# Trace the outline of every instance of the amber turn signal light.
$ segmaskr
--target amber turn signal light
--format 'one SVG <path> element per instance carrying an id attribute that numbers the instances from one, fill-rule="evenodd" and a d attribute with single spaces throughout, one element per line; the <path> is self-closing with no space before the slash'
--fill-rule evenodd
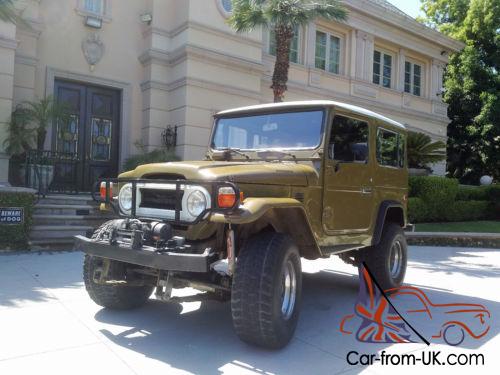
<path id="1" fill-rule="evenodd" d="M 100 196 L 102 200 L 106 200 L 106 182 L 101 182 L 100 187 Z M 110 199 L 111 199 L 113 188 L 113 183 L 109 183 L 109 191 L 108 195 Z"/>
<path id="2" fill-rule="evenodd" d="M 236 194 L 233 188 L 231 187 L 220 187 L 218 193 L 217 201 L 219 209 L 220 208 L 230 208 L 234 206 L 236 202 Z M 240 192 L 240 201 L 243 201 L 244 197 L 242 192 Z"/>

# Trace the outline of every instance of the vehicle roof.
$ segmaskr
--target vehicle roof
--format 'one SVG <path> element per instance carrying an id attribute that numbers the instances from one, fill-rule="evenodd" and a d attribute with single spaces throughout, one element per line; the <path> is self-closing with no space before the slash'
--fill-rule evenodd
<path id="1" fill-rule="evenodd" d="M 281 109 L 303 107 L 335 107 L 344 109 L 360 115 L 362 115 L 374 118 L 390 124 L 401 129 L 407 129 L 404 125 L 391 119 L 362 107 L 340 102 L 328 100 L 309 100 L 307 101 L 296 101 L 276 103 L 263 104 L 243 107 L 221 111 L 216 114 L 216 116 L 231 115 L 242 113 L 261 112 L 267 110 Z"/>

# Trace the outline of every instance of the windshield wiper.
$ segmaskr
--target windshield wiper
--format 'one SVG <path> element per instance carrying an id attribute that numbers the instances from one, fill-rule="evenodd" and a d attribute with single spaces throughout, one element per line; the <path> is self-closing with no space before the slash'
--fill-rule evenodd
<path id="1" fill-rule="evenodd" d="M 262 151 L 257 153 L 257 156 L 266 159 L 270 158 L 274 158 L 280 160 L 281 160 L 286 156 L 292 157 L 295 162 L 297 162 L 297 156 L 292 153 L 287 152 L 278 150 L 270 150 L 268 151 Z"/>
<path id="2" fill-rule="evenodd" d="M 250 160 L 250 157 L 246 154 L 241 151 L 237 148 L 233 148 L 227 147 L 225 148 L 221 148 L 217 149 L 217 151 L 221 151 L 230 156 L 232 153 L 245 157 L 246 160 Z M 231 159 L 229 158 L 231 157 L 227 158 L 225 159 Z"/>

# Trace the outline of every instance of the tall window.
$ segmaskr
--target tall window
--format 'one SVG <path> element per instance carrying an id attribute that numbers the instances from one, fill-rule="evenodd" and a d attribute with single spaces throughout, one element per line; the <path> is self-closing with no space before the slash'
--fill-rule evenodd
<path id="1" fill-rule="evenodd" d="M 339 74 L 340 70 L 340 38 L 330 34 L 319 31 L 316 32 L 315 55 L 315 67 L 332 73 Z"/>
<path id="2" fill-rule="evenodd" d="M 408 93 L 412 93 L 414 95 L 421 96 L 421 92 L 422 70 L 421 65 L 420 65 L 407 61 L 405 63 L 405 78 L 404 91 Z"/>
<path id="3" fill-rule="evenodd" d="M 300 28 L 296 27 L 294 30 L 294 35 L 291 44 L 290 50 L 289 61 L 295 63 L 299 63 L 300 33 Z M 269 37 L 269 54 L 276 56 L 276 36 L 275 32 L 274 27 L 271 27 Z"/>
<path id="4" fill-rule="evenodd" d="M 103 14 L 104 12 L 103 0 L 84 0 L 84 10 L 91 13 L 99 14 Z"/>
<path id="5" fill-rule="evenodd" d="M 375 50 L 373 60 L 373 83 L 389 88 L 391 87 L 392 73 L 392 56 L 377 50 Z"/>

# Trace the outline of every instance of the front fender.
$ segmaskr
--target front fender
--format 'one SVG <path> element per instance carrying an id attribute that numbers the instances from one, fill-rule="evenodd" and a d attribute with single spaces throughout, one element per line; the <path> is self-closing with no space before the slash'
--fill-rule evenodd
<path id="1" fill-rule="evenodd" d="M 236 211 L 227 214 L 219 213 L 211 214 L 210 221 L 216 223 L 225 223 L 242 225 L 256 223 L 262 221 L 270 225 L 279 233 L 285 233 L 291 236 L 297 245 L 302 256 L 308 259 L 316 259 L 323 256 L 318 245 L 302 203 L 296 199 L 290 198 L 246 198 Z"/>

